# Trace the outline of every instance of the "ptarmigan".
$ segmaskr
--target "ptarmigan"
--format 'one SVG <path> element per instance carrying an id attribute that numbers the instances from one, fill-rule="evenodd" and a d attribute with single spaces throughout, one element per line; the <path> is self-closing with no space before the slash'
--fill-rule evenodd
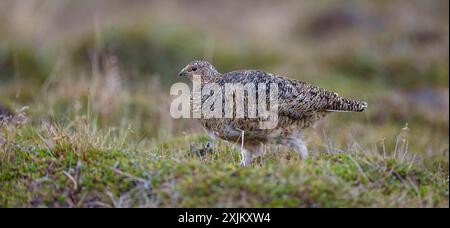
<path id="1" fill-rule="evenodd" d="M 208 118 L 200 118 L 200 122 L 211 137 L 217 137 L 230 142 L 239 142 L 238 145 L 243 145 L 241 166 L 246 166 L 256 157 L 263 153 L 264 144 L 279 144 L 287 146 L 299 153 L 302 160 L 308 156 L 308 151 L 306 146 L 302 139 L 302 132 L 305 128 L 310 127 L 313 123 L 331 112 L 363 112 L 367 106 L 366 102 L 348 99 L 341 97 L 337 94 L 304 82 L 283 77 L 257 70 L 242 70 L 221 74 L 208 61 L 193 61 L 180 71 L 179 76 L 187 77 L 191 79 L 195 77 L 200 77 L 202 86 L 211 83 L 216 83 L 222 87 L 228 83 L 239 83 L 243 84 L 252 83 L 256 84 L 263 83 L 269 85 L 275 83 L 278 87 L 278 122 L 275 128 L 269 129 L 261 129 L 259 123 L 261 120 L 257 118 Z M 202 94 L 202 105 L 205 104 L 206 99 L 209 95 Z"/>

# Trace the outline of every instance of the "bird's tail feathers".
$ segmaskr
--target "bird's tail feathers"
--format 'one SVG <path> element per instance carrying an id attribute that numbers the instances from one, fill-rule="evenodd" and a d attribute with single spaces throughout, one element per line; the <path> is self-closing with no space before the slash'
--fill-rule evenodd
<path id="1" fill-rule="evenodd" d="M 330 105 L 330 106 L 327 110 L 327 111 L 332 112 L 364 112 L 365 110 L 368 106 L 367 102 L 349 99 L 346 98 L 342 98 L 337 101 Z"/>

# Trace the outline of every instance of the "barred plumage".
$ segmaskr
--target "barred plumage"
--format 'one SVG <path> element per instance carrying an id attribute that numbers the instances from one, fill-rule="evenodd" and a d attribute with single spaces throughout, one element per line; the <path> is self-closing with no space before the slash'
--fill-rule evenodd
<path id="1" fill-rule="evenodd" d="M 353 112 L 364 112 L 367 106 L 367 103 L 362 101 L 355 100 L 344 98 L 340 98 L 339 100 L 334 102 L 328 109 L 328 111 L 332 111 Z"/>
<path id="2" fill-rule="evenodd" d="M 290 147 L 299 153 L 303 159 L 309 155 L 305 144 L 302 140 L 302 130 L 310 126 L 315 122 L 326 115 L 331 112 L 363 112 L 367 106 L 366 102 L 348 99 L 341 97 L 337 94 L 304 82 L 283 77 L 257 70 L 242 70 L 221 74 L 209 63 L 205 61 L 193 61 L 182 70 L 178 75 L 188 77 L 192 79 L 195 76 L 200 76 L 202 80 L 202 85 L 209 83 L 216 83 L 223 87 L 227 83 L 255 84 L 264 83 L 269 88 L 272 83 L 278 85 L 278 123 L 276 127 L 272 129 L 259 129 L 260 118 L 224 118 L 200 119 L 201 123 L 212 137 L 218 137 L 225 140 L 235 142 L 241 139 L 243 132 L 245 137 L 243 152 L 243 158 L 242 165 L 246 165 L 250 163 L 252 159 L 261 154 L 263 144 L 282 144 Z M 203 95 L 202 100 L 202 105 L 211 105 L 206 103 L 208 96 L 215 96 L 216 92 L 212 95 Z"/>

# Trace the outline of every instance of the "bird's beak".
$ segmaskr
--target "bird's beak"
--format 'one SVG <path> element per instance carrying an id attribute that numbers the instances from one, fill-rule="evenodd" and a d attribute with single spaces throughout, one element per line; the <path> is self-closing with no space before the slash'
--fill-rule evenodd
<path id="1" fill-rule="evenodd" d="M 188 76 L 186 71 L 184 70 L 182 70 L 178 73 L 178 77 L 179 76 L 183 77 Z"/>

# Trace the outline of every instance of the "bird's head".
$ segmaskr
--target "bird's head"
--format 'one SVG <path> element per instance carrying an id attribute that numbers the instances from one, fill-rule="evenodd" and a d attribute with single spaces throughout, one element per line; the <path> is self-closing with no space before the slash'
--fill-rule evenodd
<path id="1" fill-rule="evenodd" d="M 215 69 L 213 65 L 206 61 L 200 60 L 195 60 L 197 61 L 193 61 L 186 66 L 180 71 L 178 75 L 182 77 L 187 77 L 191 79 L 193 79 L 193 77 L 197 75 L 207 79 L 210 78 L 221 75 L 220 74 L 220 73 Z"/>

